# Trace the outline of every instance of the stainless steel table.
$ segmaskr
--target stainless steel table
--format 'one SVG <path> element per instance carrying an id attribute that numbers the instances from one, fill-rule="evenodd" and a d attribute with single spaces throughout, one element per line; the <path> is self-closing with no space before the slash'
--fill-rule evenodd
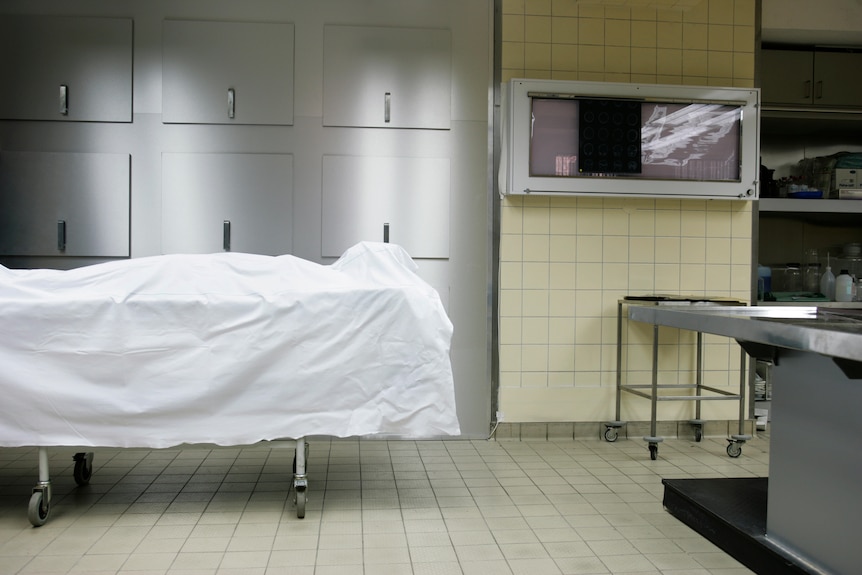
<path id="1" fill-rule="evenodd" d="M 631 296 L 618 300 L 617 317 L 616 402 L 615 420 L 605 422 L 604 440 L 612 442 L 618 438 L 618 429 L 625 426 L 626 422 L 621 419 L 621 396 L 623 392 L 629 393 L 651 400 L 650 434 L 643 438 L 648 444 L 651 459 L 657 459 L 659 443 L 663 441 L 663 437 L 657 435 L 657 403 L 665 401 L 695 401 L 695 418 L 689 421 L 694 429 L 695 440 L 699 442 L 702 438 L 705 421 L 701 417 L 701 401 L 728 400 L 739 402 L 739 425 L 738 434 L 730 436 L 727 452 L 731 457 L 738 457 L 742 451 L 741 446 L 752 436 L 744 434 L 746 374 L 745 352 L 741 350 L 740 385 L 738 394 L 726 390 L 704 385 L 702 375 L 703 332 L 696 330 L 696 366 L 694 383 L 672 384 L 658 384 L 658 374 L 659 324 L 653 324 L 652 357 L 652 375 L 651 384 L 630 384 L 622 382 L 622 322 L 624 306 L 634 307 L 643 306 L 680 308 L 697 308 L 721 306 L 746 306 L 745 302 L 733 299 L 704 297 L 647 295 L 643 296 Z M 660 394 L 659 389 L 676 391 L 677 394 Z M 694 394 L 678 394 L 693 389 Z"/>
<path id="2" fill-rule="evenodd" d="M 862 310 L 806 307 L 683 308 L 632 306 L 628 314 L 631 320 L 735 338 L 751 357 L 771 357 L 775 361 L 770 436 L 770 454 L 765 523 L 765 531 L 755 542 L 766 552 L 781 554 L 781 565 L 792 565 L 800 573 L 856 573 L 862 563 L 862 548 L 859 544 L 859 534 L 862 530 L 862 496 L 858 493 L 862 480 L 862 452 L 859 448 L 862 426 Z M 720 531 L 714 524 L 701 532 L 709 538 Z M 787 571 L 751 566 L 755 571 L 774 573 Z M 691 508 L 677 515 L 682 519 L 695 514 Z M 706 501 L 715 497 L 704 497 L 698 504 L 707 505 Z M 733 555 L 735 545 L 725 549 Z M 703 480 L 721 482 L 726 479 Z"/>

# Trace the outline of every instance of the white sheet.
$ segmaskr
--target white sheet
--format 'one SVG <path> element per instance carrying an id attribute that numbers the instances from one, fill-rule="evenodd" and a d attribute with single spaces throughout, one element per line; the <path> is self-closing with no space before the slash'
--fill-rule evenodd
<path id="1" fill-rule="evenodd" d="M 249 444 L 262 440 L 319 435 L 342 437 L 376 434 L 423 437 L 459 434 L 449 350 L 453 329 L 436 292 L 415 273 L 416 265 L 402 248 L 392 244 L 362 243 L 351 248 L 332 266 L 324 266 L 291 256 L 274 257 L 234 253 L 159 256 L 113 262 L 65 271 L 0 269 L 0 446 L 71 446 L 168 447 L 182 443 Z"/>

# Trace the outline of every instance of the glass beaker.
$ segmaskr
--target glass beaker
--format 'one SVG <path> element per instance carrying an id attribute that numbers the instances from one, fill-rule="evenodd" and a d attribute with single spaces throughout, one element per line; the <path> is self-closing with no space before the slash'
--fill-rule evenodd
<path id="1" fill-rule="evenodd" d="M 803 272 L 803 290 L 807 292 L 816 293 L 820 292 L 820 278 L 822 274 L 822 265 L 819 260 L 819 254 L 817 248 L 810 248 L 805 250 L 805 266 Z"/>
<path id="2" fill-rule="evenodd" d="M 803 288 L 802 277 L 799 263 L 793 262 L 786 264 L 784 271 L 784 290 L 788 292 L 801 292 Z"/>

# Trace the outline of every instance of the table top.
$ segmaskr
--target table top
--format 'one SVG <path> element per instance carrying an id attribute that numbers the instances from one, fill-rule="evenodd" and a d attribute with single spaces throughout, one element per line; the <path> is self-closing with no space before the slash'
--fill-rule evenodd
<path id="1" fill-rule="evenodd" d="M 763 306 L 744 307 L 728 306 L 629 306 L 628 319 L 647 323 L 730 337 L 740 341 L 746 341 L 811 352 L 858 361 L 862 361 L 862 312 L 859 308 Z"/>

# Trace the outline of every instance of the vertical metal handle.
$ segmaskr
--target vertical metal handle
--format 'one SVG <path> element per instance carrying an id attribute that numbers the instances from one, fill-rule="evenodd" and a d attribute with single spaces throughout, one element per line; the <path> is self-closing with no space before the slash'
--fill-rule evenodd
<path id="1" fill-rule="evenodd" d="M 62 83 L 59 87 L 59 112 L 61 115 L 68 116 L 68 86 Z"/>
<path id="2" fill-rule="evenodd" d="M 391 93 L 386 91 L 384 98 L 384 119 L 385 123 L 390 123 L 390 111 Z"/>
<path id="3" fill-rule="evenodd" d="M 65 220 L 58 220 L 57 225 L 57 247 L 58 251 L 65 251 L 66 247 L 66 224 Z"/>
<path id="4" fill-rule="evenodd" d="M 384 223 L 383 228 L 383 242 L 385 243 L 389 243 L 389 223 Z"/>
<path id="5" fill-rule="evenodd" d="M 231 222 L 228 220 L 223 220 L 223 249 L 227 252 L 231 251 Z"/>
<path id="6" fill-rule="evenodd" d="M 815 99 L 822 99 L 823 95 L 823 82 L 822 80 L 818 80 L 815 85 L 816 86 L 815 91 Z"/>
<path id="7" fill-rule="evenodd" d="M 235 92 L 234 88 L 228 88 L 228 116 L 231 120 L 235 118 Z"/>
<path id="8" fill-rule="evenodd" d="M 811 94 L 812 82 L 809 80 L 804 82 L 803 87 L 803 98 L 810 98 Z"/>

